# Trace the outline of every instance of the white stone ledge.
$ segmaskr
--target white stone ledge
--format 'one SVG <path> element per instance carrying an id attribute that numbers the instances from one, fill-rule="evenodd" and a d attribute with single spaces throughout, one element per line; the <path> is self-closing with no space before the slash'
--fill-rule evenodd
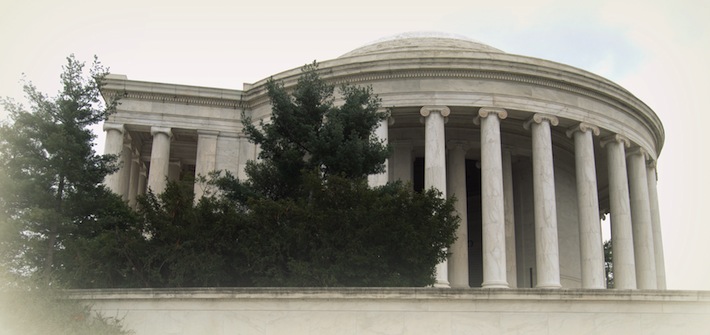
<path id="1" fill-rule="evenodd" d="M 195 288 L 173 289 L 101 289 L 67 290 L 71 299 L 86 300 L 134 300 L 157 299 L 264 299 L 294 299 L 391 300 L 531 300 L 599 301 L 650 301 L 682 302 L 693 301 L 710 303 L 710 291 L 639 290 L 628 290 L 602 289 L 596 290 L 580 289 L 484 289 L 394 288 L 251 288 Z"/>

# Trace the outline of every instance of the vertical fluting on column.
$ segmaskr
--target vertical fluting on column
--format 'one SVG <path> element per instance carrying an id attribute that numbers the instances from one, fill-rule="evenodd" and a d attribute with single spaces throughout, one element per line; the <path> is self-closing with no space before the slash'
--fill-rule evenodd
<path id="1" fill-rule="evenodd" d="M 412 144 L 408 141 L 397 141 L 392 143 L 393 147 L 393 159 L 392 170 L 393 180 L 400 180 L 403 182 L 412 182 L 413 157 L 412 156 Z"/>
<path id="2" fill-rule="evenodd" d="M 131 162 L 130 181 L 129 185 L 128 200 L 130 207 L 135 208 L 138 192 L 140 172 L 140 158 L 138 150 L 134 150 L 133 154 L 133 158 Z"/>
<path id="3" fill-rule="evenodd" d="M 426 189 L 435 188 L 441 192 L 443 197 L 447 194 L 446 183 L 445 126 L 445 119 L 450 113 L 450 109 L 445 106 L 423 106 L 420 111 L 425 127 L 425 163 L 424 176 Z M 437 265 L 436 270 L 436 280 L 435 287 L 449 287 L 447 262 L 446 260 Z"/>
<path id="4" fill-rule="evenodd" d="M 172 133 L 170 128 L 156 127 L 151 127 L 151 134 L 153 138 L 150 163 L 150 169 L 148 177 L 148 189 L 157 194 L 161 193 L 165 190 L 167 183 L 167 179 L 169 171 L 170 157 L 170 144 Z"/>
<path id="5" fill-rule="evenodd" d="M 111 174 L 106 176 L 104 182 L 108 189 L 109 189 L 115 193 L 121 195 L 122 186 L 121 181 L 123 174 L 121 170 L 122 167 L 120 161 L 124 143 L 124 126 L 121 124 L 116 124 L 105 122 L 103 128 L 106 133 L 106 139 L 104 151 L 104 154 L 116 155 L 118 158 L 119 170 Z"/>
<path id="6" fill-rule="evenodd" d="M 378 174 L 368 175 L 368 183 L 371 187 L 382 186 L 386 184 L 389 180 L 389 174 L 388 170 L 389 159 L 386 159 L 384 163 L 384 171 Z M 375 131 L 375 137 L 387 146 L 389 140 L 388 136 L 389 132 L 389 126 L 393 124 L 394 118 L 389 117 L 381 121 Z"/>
<path id="7" fill-rule="evenodd" d="M 534 211 L 536 253 L 537 283 L 536 288 L 560 288 L 559 250 L 558 237 L 553 155 L 552 150 L 551 125 L 556 126 L 559 122 L 557 118 L 550 115 L 536 114 L 524 124 L 526 129 L 532 129 L 533 163 Z"/>
<path id="8" fill-rule="evenodd" d="M 619 134 L 603 139 L 600 144 L 607 149 L 607 155 L 609 179 L 609 195 L 612 239 L 614 274 L 614 289 L 636 289 L 636 278 L 632 230 L 628 182 L 625 155 L 625 148 L 629 146 L 629 140 Z"/>
<path id="9" fill-rule="evenodd" d="M 141 161 L 140 166 L 140 173 L 138 181 L 138 184 L 137 195 L 145 195 L 147 186 L 147 174 L 148 172 L 146 166 Z"/>
<path id="10" fill-rule="evenodd" d="M 574 139 L 578 213 L 582 279 L 582 288 L 601 289 L 606 287 L 604 267 L 603 243 L 600 222 L 595 159 L 594 152 L 593 135 L 599 135 L 600 131 L 597 127 L 585 123 L 581 123 L 567 130 L 567 136 Z"/>
<path id="11" fill-rule="evenodd" d="M 214 171 L 216 168 L 217 142 L 218 131 L 198 130 L 198 134 L 195 171 L 194 198 L 196 202 L 207 192 L 209 193 L 206 183 L 200 182 L 199 178 L 203 177 L 207 178 L 210 172 Z"/>
<path id="12" fill-rule="evenodd" d="M 657 288 L 665 290 L 666 288 L 665 266 L 661 227 L 659 206 L 657 186 L 657 178 L 655 161 L 651 161 L 647 166 L 647 175 L 649 199 L 652 221 L 654 244 L 654 255 L 656 267 L 657 284 Z"/>
<path id="13" fill-rule="evenodd" d="M 648 182 L 646 174 L 646 158 L 647 154 L 643 148 L 637 147 L 627 155 L 627 166 L 629 174 L 630 205 L 631 211 L 633 239 L 637 285 L 638 289 L 657 289 L 653 232 L 648 189 Z"/>
<path id="14" fill-rule="evenodd" d="M 132 140 L 129 134 L 125 133 L 124 136 L 124 142 L 120 157 L 120 161 L 121 167 L 119 171 L 121 175 L 119 178 L 120 182 L 120 193 L 119 193 L 124 201 L 129 201 L 129 196 L 131 176 L 132 155 L 133 151 L 132 146 Z"/>
<path id="15" fill-rule="evenodd" d="M 505 223 L 506 266 L 507 278 L 508 284 L 510 288 L 517 288 L 517 272 L 516 249 L 515 221 L 514 204 L 513 176 L 512 169 L 512 154 L 510 150 L 504 148 L 502 157 L 503 171 L 503 180 Z"/>
<path id="16" fill-rule="evenodd" d="M 456 240 L 449 249 L 450 254 L 448 262 L 448 275 L 451 287 L 458 288 L 469 288 L 469 282 L 468 235 L 467 219 L 466 172 L 466 143 L 453 143 L 450 148 L 447 169 L 448 184 L 447 189 L 449 198 L 455 197 L 456 201 L 454 207 L 461 220 L 458 228 L 456 232 Z"/>
<path id="17" fill-rule="evenodd" d="M 505 206 L 503 183 L 503 172 L 500 127 L 500 119 L 507 118 L 507 113 L 504 109 L 496 108 L 481 108 L 473 123 L 480 124 L 481 130 L 481 182 L 482 214 L 483 284 L 483 288 L 508 288 L 506 261 Z"/>

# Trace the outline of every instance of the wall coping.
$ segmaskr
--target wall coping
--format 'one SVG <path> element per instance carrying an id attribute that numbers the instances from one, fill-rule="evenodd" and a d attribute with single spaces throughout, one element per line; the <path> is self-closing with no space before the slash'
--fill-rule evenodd
<path id="1" fill-rule="evenodd" d="M 259 300 L 269 299 L 274 300 L 395 300 L 399 301 L 416 300 L 468 300 L 475 301 L 498 300 L 539 301 L 623 301 L 658 302 L 691 302 L 710 303 L 710 291 L 643 290 L 629 290 L 601 289 L 597 290 L 583 289 L 477 289 L 415 288 L 265 288 L 248 287 L 250 288 L 180 288 L 158 289 L 151 288 L 139 289 L 89 289 L 67 290 L 69 299 L 99 301 L 122 300 L 246 300 L 254 299 Z"/>

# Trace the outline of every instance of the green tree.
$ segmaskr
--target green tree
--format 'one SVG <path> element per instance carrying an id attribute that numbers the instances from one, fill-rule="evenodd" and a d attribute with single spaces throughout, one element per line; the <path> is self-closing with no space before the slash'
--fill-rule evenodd
<path id="1" fill-rule="evenodd" d="M 246 170 L 249 180 L 242 182 L 229 175 L 218 181 L 224 195 L 244 211 L 241 230 L 248 233 L 239 241 L 247 270 L 255 285 L 274 286 L 422 286 L 434 283 L 434 267 L 447 256 L 445 250 L 453 241 L 459 219 L 454 213 L 452 200 L 442 200 L 440 192 L 432 189 L 418 194 L 411 190 L 411 186 L 396 182 L 374 189 L 367 186 L 367 175 L 383 171 L 389 148 L 373 136 L 374 129 L 388 114 L 378 111 L 381 103 L 369 87 L 342 86 L 339 92 L 342 104 L 334 105 L 334 87 L 320 78 L 316 63 L 303 67 L 303 73 L 290 94 L 281 83 L 271 80 L 266 84 L 273 108 L 271 120 L 254 125 L 249 118 L 244 118 L 245 131 L 250 140 L 260 146 L 260 162 L 249 162 Z"/>
<path id="2" fill-rule="evenodd" d="M 30 81 L 23 86 L 30 108 L 8 99 L 3 100 L 3 107 L 10 113 L 10 122 L 0 125 L 0 207 L 3 214 L 0 223 L 2 234 L 0 242 L 0 259 L 5 267 L 16 273 L 26 274 L 41 274 L 48 277 L 70 268 L 67 263 L 75 259 L 67 247 L 67 241 L 97 234 L 113 227 L 101 225 L 115 225 L 124 223 L 102 221 L 103 217 L 115 215 L 123 205 L 121 201 L 103 188 L 102 183 L 107 173 L 114 171 L 113 157 L 97 155 L 93 148 L 94 136 L 89 127 L 105 119 L 116 108 L 116 102 L 102 103 L 99 90 L 107 70 L 95 59 L 86 75 L 84 62 L 77 61 L 73 55 L 69 57 L 61 75 L 62 88 L 54 98 L 41 93 Z"/>

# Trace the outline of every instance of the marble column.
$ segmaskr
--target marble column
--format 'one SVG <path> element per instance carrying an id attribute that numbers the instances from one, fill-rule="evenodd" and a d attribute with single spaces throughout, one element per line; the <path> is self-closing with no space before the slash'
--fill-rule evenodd
<path id="1" fill-rule="evenodd" d="M 198 134 L 195 173 L 194 196 L 195 201 L 199 201 L 206 192 L 209 193 L 206 182 L 200 182 L 201 177 L 207 178 L 211 172 L 216 170 L 217 142 L 217 139 L 219 132 L 217 131 L 197 130 Z"/>
<path id="2" fill-rule="evenodd" d="M 179 160 L 174 160 L 169 162 L 168 175 L 168 181 L 175 182 L 181 180 L 182 164 Z"/>
<path id="3" fill-rule="evenodd" d="M 392 143 L 393 149 L 393 159 L 392 170 L 393 180 L 400 180 L 403 182 L 412 182 L 413 178 L 412 176 L 413 170 L 412 172 L 413 167 L 412 146 L 411 142 L 407 141 L 397 141 Z"/>
<path id="4" fill-rule="evenodd" d="M 151 127 L 151 135 L 153 136 L 153 140 L 151 152 L 150 168 L 147 188 L 156 194 L 162 193 L 166 188 L 169 169 L 170 148 L 172 133 L 170 128 L 156 127 Z"/>
<path id="5" fill-rule="evenodd" d="M 454 207 L 461 220 L 458 228 L 456 232 L 456 240 L 449 249 L 450 255 L 448 261 L 448 276 L 450 281 L 451 287 L 458 288 L 469 288 L 469 269 L 468 248 L 467 209 L 466 182 L 462 182 L 466 180 L 466 149 L 467 147 L 465 143 L 452 143 L 449 153 L 449 158 L 447 166 L 448 170 L 448 182 L 447 189 L 449 198 L 456 197 L 456 202 Z"/>
<path id="6" fill-rule="evenodd" d="M 583 122 L 567 130 L 567 136 L 574 138 L 578 213 L 582 279 L 582 287 L 590 289 L 602 289 L 606 287 L 606 282 L 604 266 L 603 243 L 600 222 L 596 172 L 594 150 L 593 135 L 599 136 L 600 130 L 595 126 Z"/>
<path id="7" fill-rule="evenodd" d="M 606 138 L 600 142 L 602 147 L 606 147 L 607 154 L 609 181 L 609 196 L 612 240 L 614 273 L 614 289 L 636 289 L 636 278 L 631 218 L 628 182 L 625 155 L 625 149 L 631 143 L 624 137 L 617 134 Z"/>
<path id="8" fill-rule="evenodd" d="M 389 177 L 388 168 L 389 158 L 384 163 L 384 171 L 378 174 L 368 175 L 368 184 L 372 187 L 381 186 L 385 185 L 388 181 Z M 375 135 L 380 141 L 386 145 L 388 144 L 388 133 L 389 126 L 393 124 L 394 119 L 389 117 L 381 121 L 375 131 Z M 382 112 L 387 112 L 385 111 L 379 111 Z"/>
<path id="9" fill-rule="evenodd" d="M 504 148 L 502 157 L 503 171 L 503 180 L 505 223 L 506 266 L 507 278 L 508 284 L 510 288 L 517 288 L 517 272 L 516 249 L 515 221 L 514 206 L 514 193 L 513 184 L 512 161 L 512 154 L 510 150 Z"/>
<path id="10" fill-rule="evenodd" d="M 504 109 L 496 108 L 481 108 L 474 123 L 481 125 L 481 182 L 482 214 L 482 234 L 483 288 L 508 288 L 506 260 L 505 205 L 503 182 L 503 171 L 500 126 L 500 120 L 507 118 L 507 113 Z"/>
<path id="11" fill-rule="evenodd" d="M 138 150 L 133 151 L 133 158 L 131 162 L 130 181 L 129 186 L 128 201 L 130 207 L 135 208 L 138 192 L 140 172 L 140 158 Z"/>
<path id="12" fill-rule="evenodd" d="M 536 114 L 524 124 L 525 129 L 532 129 L 532 140 L 533 152 L 532 156 L 533 172 L 535 237 L 536 251 L 537 283 L 536 288 L 560 288 L 559 246 L 558 242 L 557 219 L 553 154 L 552 150 L 551 127 L 558 125 L 559 121 L 554 115 Z"/>
<path id="13" fill-rule="evenodd" d="M 131 167 L 133 159 L 133 155 L 132 140 L 129 134 L 125 133 L 124 136 L 124 142 L 122 150 L 120 157 L 120 161 L 121 167 L 119 171 L 122 175 L 120 178 L 121 182 L 120 193 L 119 193 L 124 201 L 129 202 L 129 196 L 131 177 Z"/>
<path id="14" fill-rule="evenodd" d="M 426 189 L 434 188 L 440 191 L 444 197 L 447 193 L 446 184 L 445 126 L 445 119 L 450 113 L 450 109 L 445 106 L 423 106 L 420 111 L 425 127 L 425 159 L 424 176 Z M 448 279 L 448 266 L 446 260 L 436 266 L 436 280 L 435 287 L 450 287 Z"/>
<path id="15" fill-rule="evenodd" d="M 111 174 L 106 176 L 104 182 L 108 189 L 117 194 L 122 195 L 121 193 L 124 185 L 127 181 L 123 179 L 125 175 L 123 172 L 123 167 L 121 163 L 121 159 L 124 143 L 124 134 L 125 130 L 124 125 L 105 122 L 103 128 L 106 133 L 106 139 L 104 151 L 104 154 L 108 154 L 117 156 L 117 163 L 119 167 L 119 170 Z"/>
<path id="16" fill-rule="evenodd" d="M 654 255 L 656 267 L 657 284 L 657 288 L 665 290 L 666 288 L 665 266 L 660 216 L 657 186 L 657 177 L 655 161 L 651 161 L 647 166 L 648 189 L 654 240 Z"/>
<path id="17" fill-rule="evenodd" d="M 144 195 L 146 194 L 147 182 L 147 171 L 148 173 L 146 166 L 141 161 L 140 166 L 140 170 L 138 182 L 137 195 Z"/>
<path id="18" fill-rule="evenodd" d="M 637 147 L 627 155 L 627 164 L 629 180 L 630 202 L 635 263 L 637 284 L 637 288 L 642 289 L 657 289 L 654 246 L 653 241 L 653 231 L 650 207 L 648 187 L 648 182 L 646 174 L 646 158 L 647 154 L 643 148 Z"/>

